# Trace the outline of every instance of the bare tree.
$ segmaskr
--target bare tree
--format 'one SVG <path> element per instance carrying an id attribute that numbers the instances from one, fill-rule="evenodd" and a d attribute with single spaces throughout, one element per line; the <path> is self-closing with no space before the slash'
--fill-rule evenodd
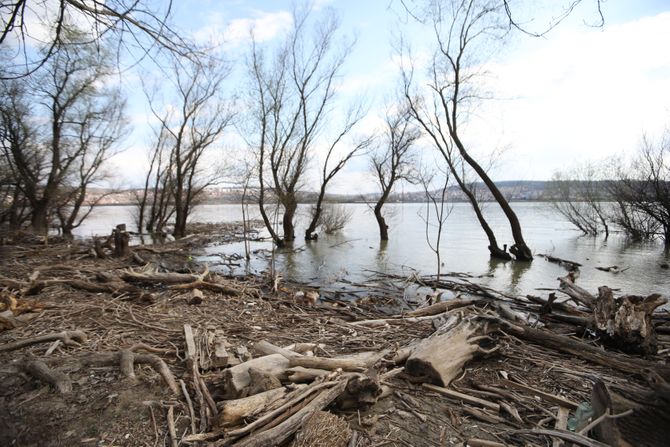
<path id="1" fill-rule="evenodd" d="M 385 120 L 382 143 L 380 148 L 372 153 L 370 159 L 371 167 L 378 183 L 381 194 L 376 203 L 373 210 L 379 229 L 381 240 L 388 240 L 388 226 L 381 210 L 389 197 L 396 183 L 402 181 L 411 181 L 414 170 L 414 158 L 411 150 L 415 142 L 420 136 L 420 132 L 411 121 L 411 112 L 405 109 L 395 111 L 387 110 Z"/>
<path id="2" fill-rule="evenodd" d="M 152 104 L 153 113 L 160 123 L 158 138 L 166 138 L 164 143 L 156 143 L 157 151 L 164 144 L 168 148 L 169 154 L 167 169 L 161 171 L 159 162 L 157 167 L 164 182 L 162 188 L 165 192 L 167 185 L 171 188 L 170 199 L 174 204 L 175 223 L 173 234 L 177 238 L 186 236 L 186 226 L 188 218 L 196 201 L 205 188 L 219 181 L 222 175 L 220 167 L 204 166 L 205 157 L 209 149 L 216 145 L 231 122 L 233 115 L 226 100 L 222 96 L 224 82 L 227 78 L 230 70 L 214 58 L 207 58 L 198 62 L 174 63 L 172 70 L 175 94 L 173 103 L 178 106 L 161 112 Z"/>
<path id="3" fill-rule="evenodd" d="M 533 259 L 531 250 L 525 242 L 518 218 L 506 199 L 481 164 L 472 157 L 461 133 L 461 126 L 466 118 L 469 105 L 483 98 L 476 91 L 475 80 L 478 74 L 473 55 L 479 49 L 478 45 L 491 42 L 504 36 L 506 30 L 499 20 L 504 12 L 500 4 L 492 0 L 454 0 L 447 2 L 428 0 L 431 12 L 425 17 L 432 27 L 437 48 L 429 65 L 429 79 L 427 83 L 427 96 L 431 105 L 427 107 L 421 104 L 422 100 L 411 89 L 413 75 L 411 67 L 404 67 L 403 72 L 406 99 L 411 103 L 411 110 L 423 129 L 429 134 L 444 156 L 452 145 L 464 163 L 480 178 L 502 210 L 509 222 L 514 242 L 510 250 L 517 260 L 529 261 Z M 498 248 L 485 227 L 490 243 L 489 249 L 493 256 L 505 257 L 505 251 Z M 476 214 L 477 209 L 471 198 Z M 478 219 L 482 222 L 478 212 Z"/>
<path id="4" fill-rule="evenodd" d="M 337 46 L 338 19 L 331 10 L 314 23 L 310 20 L 311 10 L 302 10 L 293 12 L 293 28 L 286 39 L 270 58 L 254 43 L 251 51 L 249 68 L 252 84 L 249 97 L 252 111 L 253 139 L 249 142 L 257 154 L 259 185 L 259 207 L 262 218 L 275 243 L 281 244 L 295 240 L 294 219 L 298 203 L 297 196 L 311 157 L 331 114 L 336 92 L 336 83 L 351 45 Z M 283 214 L 282 221 L 283 235 L 279 236 L 273 227 L 265 209 L 266 194 L 270 189 L 281 205 Z M 344 129 L 350 128 L 351 124 L 345 124 Z"/>
<path id="5" fill-rule="evenodd" d="M 645 136 L 638 154 L 633 160 L 628 169 L 619 166 L 617 181 L 612 182 L 613 193 L 618 207 L 617 223 L 630 235 L 637 239 L 644 239 L 654 235 L 658 231 L 666 246 L 670 245 L 670 131 L 666 131 L 660 140 L 655 142 Z"/>
<path id="6" fill-rule="evenodd" d="M 305 240 L 316 240 L 317 238 L 315 231 L 321 220 L 323 210 L 323 203 L 326 195 L 327 187 L 330 182 L 345 166 L 353 157 L 359 154 L 364 150 L 372 143 L 374 137 L 365 137 L 354 143 L 352 147 L 348 150 L 338 159 L 331 164 L 331 162 L 334 157 L 334 151 L 343 138 L 360 119 L 363 114 L 354 114 L 348 113 L 349 118 L 345 126 L 329 146 L 321 171 L 321 178 L 319 190 L 316 203 L 312 209 L 310 222 L 305 232 Z M 339 226 L 339 224 L 332 227 L 333 228 Z M 339 222 L 340 219 L 334 219 Z"/>
<path id="7" fill-rule="evenodd" d="M 320 217 L 318 224 L 323 230 L 325 234 L 333 234 L 345 228 L 347 224 L 349 224 L 353 216 L 353 210 L 348 208 L 342 204 L 330 202 L 325 202 Z"/>
<path id="8" fill-rule="evenodd" d="M 42 72 L 20 81 L 3 81 L 3 91 L 15 96 L 5 104 L 11 108 L 3 115 L 14 123 L 3 120 L 3 125 L 14 143 L 5 145 L 5 159 L 9 161 L 20 188 L 31 208 L 31 225 L 34 231 L 45 232 L 49 227 L 50 217 L 58 210 L 64 232 L 69 233 L 89 214 L 79 215 L 88 186 L 99 180 L 103 163 L 113 154 L 126 126 L 123 117 L 124 102 L 117 87 L 105 88 L 104 83 L 112 73 L 105 51 L 88 43 L 88 35 L 69 27 L 61 36 L 68 39 L 68 44 L 60 48 L 47 62 Z"/>
<path id="9" fill-rule="evenodd" d="M 606 181 L 602 178 L 603 166 L 591 163 L 586 163 L 562 172 L 557 172 L 553 177 L 548 189 L 547 193 L 555 210 L 586 235 L 595 236 L 604 231 L 606 239 L 609 235 L 608 210 L 605 201 L 607 197 Z"/>
<path id="10" fill-rule="evenodd" d="M 62 46 L 70 44 L 67 34 L 68 23 L 78 23 L 92 30 L 90 44 L 101 39 L 114 40 L 116 49 L 123 50 L 124 55 L 140 50 L 134 59 L 134 63 L 152 53 L 154 49 L 161 49 L 183 56 L 190 56 L 194 54 L 192 45 L 172 28 L 169 21 L 172 10 L 172 1 L 162 2 L 154 2 L 146 0 L 14 0 L 0 3 L 0 49 L 9 48 L 13 54 L 8 60 L 0 77 L 6 79 L 21 77 L 34 73 L 54 57 Z M 45 42 L 39 35 L 45 32 L 50 34 Z M 32 50 L 36 47 L 44 47 L 43 51 L 37 54 Z M 116 58 L 122 59 L 120 50 Z"/>
<path id="11" fill-rule="evenodd" d="M 435 255 L 437 268 L 436 273 L 436 281 L 440 282 L 442 264 L 441 249 L 442 236 L 447 219 L 451 213 L 452 209 L 452 205 L 447 203 L 447 195 L 449 187 L 450 177 L 448 171 L 441 173 L 443 181 L 439 183 L 439 187 L 434 189 L 435 182 L 439 180 L 437 172 L 424 169 L 418 176 L 419 182 L 423 188 L 426 199 L 426 203 L 425 216 L 422 216 L 425 224 L 425 236 L 428 246 Z M 434 235 L 431 236 L 431 227 L 435 228 Z"/>
<path id="12" fill-rule="evenodd" d="M 543 37 L 556 27 L 571 15 L 577 7 L 584 3 L 591 3 L 595 6 L 596 20 L 588 25 L 594 27 L 602 27 L 605 22 L 602 6 L 604 0 L 590 0 L 586 2 L 582 0 L 573 0 L 562 2 L 552 2 L 557 8 L 556 13 L 552 14 L 547 24 L 540 25 L 542 28 L 531 30 L 527 22 L 536 21 L 531 18 L 527 19 L 518 16 L 518 12 L 511 1 L 509 0 L 500 0 L 500 4 L 504 9 L 508 22 L 509 26 L 527 35 L 534 37 Z M 425 0 L 399 0 L 406 13 L 417 20 L 421 20 L 430 9 L 426 4 Z"/>

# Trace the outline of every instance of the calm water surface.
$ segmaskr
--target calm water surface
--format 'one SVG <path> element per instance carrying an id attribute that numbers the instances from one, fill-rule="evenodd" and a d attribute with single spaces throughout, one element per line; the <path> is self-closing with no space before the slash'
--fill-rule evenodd
<path id="1" fill-rule="evenodd" d="M 364 204 L 346 204 L 352 212 L 352 220 L 342 232 L 334 235 L 320 235 L 318 242 L 296 241 L 291 249 L 277 254 L 277 264 L 285 276 L 300 281 L 334 282 L 340 279 L 361 280 L 370 274 L 370 270 L 406 275 L 416 271 L 422 274 L 433 274 L 437 271 L 436 257 L 426 243 L 425 204 L 389 204 L 386 208 L 389 215 L 390 241 L 380 244 L 376 223 L 369 207 Z M 609 239 L 581 237 L 568 222 L 554 212 L 549 204 L 521 202 L 512 204 L 522 224 L 526 241 L 535 253 L 544 253 L 582 263 L 580 285 L 595 293 L 598 286 L 605 285 L 635 294 L 665 293 L 670 285 L 670 272 L 659 265 L 670 260 L 661 243 L 632 244 L 616 234 Z M 565 275 L 565 269 L 538 257 L 533 263 L 504 262 L 491 260 L 488 255 L 487 240 L 467 203 L 454 204 L 442 238 L 442 272 L 462 272 L 485 276 L 476 282 L 516 294 L 547 294 L 537 289 L 557 287 L 557 277 Z M 99 207 L 76 233 L 81 236 L 107 234 L 116 223 L 132 223 L 132 207 Z M 203 205 L 197 209 L 192 220 L 203 222 L 241 221 L 241 205 Z M 487 204 L 485 211 L 501 245 L 512 241 L 507 222 L 495 204 Z M 206 254 L 201 259 L 227 273 L 230 268 L 222 264 L 221 254 L 244 253 L 242 244 L 206 247 Z M 250 271 L 259 272 L 267 269 L 267 261 L 255 258 L 249 267 Z M 303 235 L 308 207 L 304 206 L 301 211 L 296 234 Z M 613 265 L 628 269 L 616 275 L 595 269 Z M 253 242 L 252 250 L 272 248 L 271 242 Z M 434 235 L 434 228 L 429 227 L 429 235 Z"/>

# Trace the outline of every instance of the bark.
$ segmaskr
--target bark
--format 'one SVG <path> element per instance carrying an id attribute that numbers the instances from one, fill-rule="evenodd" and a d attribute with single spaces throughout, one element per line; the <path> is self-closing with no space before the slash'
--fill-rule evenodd
<path id="1" fill-rule="evenodd" d="M 380 235 L 380 239 L 384 241 L 389 240 L 388 231 L 388 226 L 382 214 L 382 208 L 387 198 L 383 195 L 376 204 L 374 208 L 374 213 L 379 229 Z"/>
<path id="2" fill-rule="evenodd" d="M 283 230 L 283 240 L 286 242 L 290 242 L 295 240 L 295 234 L 294 219 L 297 208 L 297 203 L 294 197 L 291 197 L 283 202 L 284 206 L 284 212 L 282 220 Z"/>

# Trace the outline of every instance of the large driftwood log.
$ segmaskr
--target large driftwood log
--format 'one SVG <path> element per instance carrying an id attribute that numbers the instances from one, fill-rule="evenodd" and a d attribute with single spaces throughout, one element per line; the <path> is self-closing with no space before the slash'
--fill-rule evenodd
<path id="1" fill-rule="evenodd" d="M 642 354 L 653 354 L 657 352 L 657 338 L 652 319 L 652 314 L 655 309 L 668 301 L 659 294 L 653 294 L 646 297 L 636 296 L 623 296 L 615 299 L 612 291 L 609 287 L 603 286 L 599 288 L 599 294 L 593 310 L 596 330 L 606 344 L 618 348 L 627 353 Z"/>
<path id="2" fill-rule="evenodd" d="M 492 351 L 486 351 L 481 348 L 478 343 L 487 333 L 487 327 L 486 323 L 472 319 L 463 319 L 454 327 L 442 333 L 437 333 L 419 343 L 413 350 L 405 364 L 405 371 L 410 375 L 444 387 L 448 386 L 451 381 L 460 374 L 465 364 L 472 359 L 477 352 L 487 353 Z"/>
<path id="3" fill-rule="evenodd" d="M 250 436 L 246 439 L 236 444 L 239 447 L 270 447 L 276 445 L 280 445 L 291 437 L 306 421 L 312 414 L 323 409 L 340 395 L 345 389 L 347 382 L 346 380 L 341 380 L 336 385 L 331 388 L 321 391 L 317 396 L 301 409 L 280 424 L 272 428 Z"/>
<path id="4" fill-rule="evenodd" d="M 561 290 L 580 303 L 585 305 L 592 310 L 592 317 L 588 326 L 594 329 L 605 345 L 616 348 L 628 353 L 647 355 L 657 353 L 657 338 L 652 319 L 652 313 L 658 307 L 666 303 L 667 299 L 658 294 L 653 294 L 646 297 L 636 296 L 623 296 L 615 299 L 612 289 L 605 286 L 599 287 L 597 297 L 574 284 L 575 275 L 571 274 L 559 279 Z"/>
<path id="5" fill-rule="evenodd" d="M 278 377 L 282 376 L 289 367 L 289 360 L 281 354 L 273 354 L 256 358 L 224 370 L 222 377 L 224 388 L 224 399 L 237 399 L 245 396 L 251 383 L 251 379 L 249 373 L 249 368 L 254 368 Z"/>
<path id="6" fill-rule="evenodd" d="M 290 367 L 298 367 L 298 366 L 310 369 L 316 369 L 329 370 L 333 371 L 339 369 L 346 371 L 360 372 L 364 371 L 372 365 L 384 355 L 381 352 L 378 357 L 374 358 L 370 357 L 371 356 L 360 358 L 355 357 L 347 358 L 331 358 L 309 357 L 305 356 L 297 357 L 292 357 L 290 360 Z"/>
<path id="7" fill-rule="evenodd" d="M 276 402 L 285 397 L 291 391 L 286 388 L 279 388 L 239 399 L 223 401 L 217 422 L 217 426 L 222 427 L 228 427 L 237 425 L 245 419 L 251 418 L 264 410 L 267 406 Z M 297 388 L 303 388 L 307 385 L 298 385 Z"/>

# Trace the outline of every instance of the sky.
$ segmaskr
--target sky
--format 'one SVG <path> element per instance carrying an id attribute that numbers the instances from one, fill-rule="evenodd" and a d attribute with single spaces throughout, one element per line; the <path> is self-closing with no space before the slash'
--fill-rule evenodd
<path id="1" fill-rule="evenodd" d="M 484 160 L 492 153 L 501 153 L 491 174 L 495 180 L 547 180 L 556 171 L 581 162 L 634 153 L 644 134 L 657 139 L 670 124 L 670 0 L 610 0 L 601 4 L 605 22 L 603 27 L 590 26 L 598 21 L 594 0 L 583 0 L 582 4 L 563 22 L 543 37 L 533 37 L 515 32 L 482 63 L 487 72 L 483 86 L 490 97 L 477 105 L 476 112 L 464 129 L 464 139 L 471 151 Z M 368 115 L 361 124 L 360 132 L 373 131 L 381 122 L 385 102 L 397 87 L 400 73 L 393 43 L 402 35 L 411 40 L 420 70 L 422 57 L 430 51 L 431 39 L 425 29 L 408 21 L 398 0 L 320 0 L 313 3 L 316 15 L 330 8 L 340 16 L 342 34 L 357 39 L 349 56 L 338 92 L 343 102 L 364 97 L 369 107 Z M 213 42 L 234 66 L 228 85 L 232 94 L 240 91 L 244 84 L 244 60 L 249 48 L 249 29 L 253 28 L 258 41 L 265 46 L 275 44 L 290 27 L 292 1 L 181 0 L 176 2 L 173 20 L 176 27 L 200 42 Z M 127 150 L 116 158 L 121 185 L 137 187 L 141 182 L 151 120 L 140 90 L 131 94 L 130 112 L 135 131 L 127 143 Z M 353 160 L 332 186 L 331 191 L 341 193 L 375 191 L 367 159 L 362 157 Z M 542 31 L 567 1 L 533 2 L 529 0 L 515 11 L 527 29 Z M 235 152 L 246 150 L 238 139 L 229 135 L 225 150 Z M 123 81 L 131 91 L 139 89 L 139 75 L 128 73 Z M 433 151 L 427 141 L 422 141 L 418 149 L 424 157 L 432 157 Z"/>

